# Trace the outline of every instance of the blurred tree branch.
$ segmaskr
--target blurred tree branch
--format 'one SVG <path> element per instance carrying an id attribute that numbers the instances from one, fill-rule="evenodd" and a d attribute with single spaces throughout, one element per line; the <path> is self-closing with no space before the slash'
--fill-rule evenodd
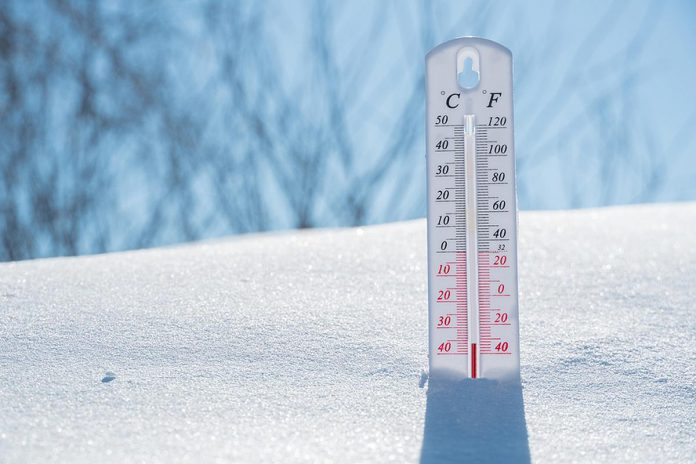
<path id="1" fill-rule="evenodd" d="M 202 0 L 173 5 L 162 0 L 100 3 L 83 0 L 8 1 L 0 11 L 0 261 L 143 247 L 220 235 L 281 228 L 363 224 L 420 216 L 425 210 L 423 159 L 424 79 L 422 61 L 427 51 L 439 42 L 459 35 L 471 25 L 484 36 L 501 21 L 489 2 L 457 3 L 445 28 L 430 1 L 372 3 L 370 12 L 356 19 L 356 5 L 311 0 L 305 14 L 288 19 L 261 2 Z M 531 187 L 536 168 L 554 161 L 572 168 L 558 171 L 571 206 L 653 198 L 664 183 L 665 162 L 646 122 L 635 115 L 635 92 L 644 72 L 631 59 L 643 49 L 659 8 L 653 3 L 633 38 L 612 60 L 616 70 L 603 76 L 599 91 L 585 79 L 607 63 L 585 68 L 588 57 L 603 44 L 602 31 L 611 25 L 622 4 L 614 3 L 604 12 L 556 80 L 558 85 L 542 96 L 532 88 L 539 63 L 564 53 L 552 39 L 542 44 L 525 43 L 527 52 L 516 59 L 517 101 L 528 110 L 517 130 L 520 197 L 522 204 L 535 203 Z M 584 102 L 580 110 L 551 129 L 545 124 L 560 111 L 570 112 L 569 88 Z M 295 29 L 297 50 L 283 45 L 287 30 Z M 552 22 L 547 35 L 557 34 L 558 25 Z M 596 179 L 592 196 L 585 184 Z"/>

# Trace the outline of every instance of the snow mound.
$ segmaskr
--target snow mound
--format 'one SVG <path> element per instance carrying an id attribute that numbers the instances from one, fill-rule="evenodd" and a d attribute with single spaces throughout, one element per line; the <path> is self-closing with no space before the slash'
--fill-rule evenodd
<path id="1" fill-rule="evenodd" d="M 0 462 L 19 462 L 461 462 L 473 458 L 480 462 L 688 462 L 696 457 L 696 354 L 696 203 L 563 212 L 521 213 L 519 231 L 522 388 L 485 382 L 427 383 L 426 226 L 424 220 L 365 228 L 262 235 L 169 248 L 96 256 L 0 264 Z"/>

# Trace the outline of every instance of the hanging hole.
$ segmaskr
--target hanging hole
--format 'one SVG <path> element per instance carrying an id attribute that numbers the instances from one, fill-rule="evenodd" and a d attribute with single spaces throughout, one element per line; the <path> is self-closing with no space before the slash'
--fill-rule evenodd
<path id="1" fill-rule="evenodd" d="M 478 84 L 480 79 L 479 64 L 479 56 L 477 50 L 471 47 L 467 47 L 459 50 L 457 54 L 457 80 L 459 85 L 462 89 L 469 90 L 475 88 Z"/>
<path id="2" fill-rule="evenodd" d="M 473 69 L 473 60 L 470 58 L 466 58 L 464 62 L 464 69 L 458 75 L 458 82 L 460 86 L 465 89 L 470 89 L 475 88 L 479 81 L 479 73 Z"/>

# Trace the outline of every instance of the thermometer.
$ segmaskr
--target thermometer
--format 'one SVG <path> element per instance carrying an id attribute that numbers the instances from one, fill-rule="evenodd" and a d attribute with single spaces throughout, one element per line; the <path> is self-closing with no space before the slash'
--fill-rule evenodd
<path id="1" fill-rule="evenodd" d="M 513 137 L 512 58 L 509 49 L 489 40 L 466 37 L 445 42 L 429 52 L 426 59 L 427 133 L 429 320 L 429 355 L 431 376 L 441 372 L 454 377 L 503 379 L 519 377 L 519 350 L 517 264 L 517 230 L 515 165 Z"/>

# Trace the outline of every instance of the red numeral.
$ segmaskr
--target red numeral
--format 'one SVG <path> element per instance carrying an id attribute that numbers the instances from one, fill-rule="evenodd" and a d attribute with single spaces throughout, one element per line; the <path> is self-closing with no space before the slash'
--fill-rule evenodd
<path id="1" fill-rule="evenodd" d="M 438 297 L 438 301 L 449 300 L 451 294 L 450 290 L 440 290 L 439 293 Z"/>
<path id="2" fill-rule="evenodd" d="M 508 342 L 500 342 L 495 346 L 495 350 L 499 352 L 507 352 L 508 348 Z"/>
<path id="3" fill-rule="evenodd" d="M 502 266 L 506 264 L 507 258 L 506 256 L 495 256 L 494 265 L 498 265 Z"/>
<path id="4" fill-rule="evenodd" d="M 450 325 L 451 321 L 451 317 L 449 316 L 440 316 L 439 319 L 438 326 L 441 327 L 447 327 Z"/>
<path id="5" fill-rule="evenodd" d="M 500 295 L 501 294 L 503 293 L 505 288 L 503 284 L 502 283 L 498 286 L 497 291 Z"/>
<path id="6" fill-rule="evenodd" d="M 508 314 L 506 313 L 496 313 L 495 322 L 498 323 L 500 322 L 505 323 L 508 319 Z"/>
<path id="7" fill-rule="evenodd" d="M 450 266 L 449 264 L 441 265 L 443 264 L 439 265 L 438 274 L 443 275 L 449 274 L 450 270 Z"/>
<path id="8" fill-rule="evenodd" d="M 449 352 L 451 349 L 451 343 L 449 342 L 444 342 L 446 343 L 441 343 L 438 348 L 438 351 L 441 352 Z"/>

